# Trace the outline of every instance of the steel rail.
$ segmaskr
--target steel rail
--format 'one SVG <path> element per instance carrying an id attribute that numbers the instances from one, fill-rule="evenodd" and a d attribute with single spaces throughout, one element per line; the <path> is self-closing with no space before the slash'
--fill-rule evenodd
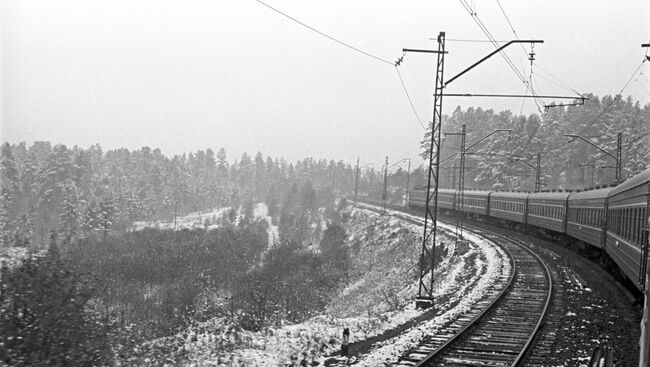
<path id="1" fill-rule="evenodd" d="M 551 273 L 548 267 L 538 254 L 531 249 L 526 241 L 516 241 L 511 239 L 504 235 L 472 225 L 467 226 L 472 229 L 476 234 L 487 239 L 503 241 L 508 244 L 519 248 L 530 254 L 535 261 L 539 264 L 545 275 L 547 287 L 545 301 L 538 318 L 523 346 L 510 366 L 514 367 L 520 365 L 529 353 L 549 311 L 554 289 Z M 507 292 L 512 288 L 515 277 L 519 270 L 512 254 L 505 243 L 499 246 L 506 251 L 510 258 L 513 269 L 507 286 L 499 292 L 498 296 L 466 325 L 457 331 L 455 335 L 450 338 L 421 360 L 414 366 L 424 366 L 429 364 L 443 352 L 467 333 L 472 326 L 478 326 L 487 312 L 499 309 L 494 307 L 501 301 Z M 406 212 L 405 208 L 393 206 L 391 206 L 394 211 Z M 372 205 L 377 205 L 373 202 L 365 201 Z M 414 222 L 411 218 L 403 218 L 405 219 Z M 446 222 L 446 220 L 440 220 Z"/>

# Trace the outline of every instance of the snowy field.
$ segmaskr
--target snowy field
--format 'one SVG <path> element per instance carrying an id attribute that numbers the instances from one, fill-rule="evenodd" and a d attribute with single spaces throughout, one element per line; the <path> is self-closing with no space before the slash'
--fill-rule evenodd
<path id="1" fill-rule="evenodd" d="M 175 226 L 173 221 L 137 221 L 133 223 L 131 230 L 136 231 L 146 228 L 151 228 L 171 230 L 194 229 L 207 229 L 207 230 L 219 228 L 222 224 L 232 207 L 221 207 L 208 211 L 194 212 L 183 216 L 177 217 Z M 278 227 L 272 223 L 272 219 L 268 214 L 268 207 L 263 203 L 256 203 L 253 212 L 254 220 L 266 221 L 268 225 L 268 230 L 269 245 L 268 243 L 269 250 L 279 240 Z M 241 209 L 237 211 L 234 224 L 236 225 L 242 216 Z"/>
<path id="2" fill-rule="evenodd" d="M 363 275 L 351 283 L 334 298 L 325 313 L 298 324 L 286 324 L 256 332 L 245 331 L 227 324 L 221 319 L 214 319 L 175 336 L 148 342 L 146 348 L 153 351 L 157 349 L 169 351 L 170 345 L 187 358 L 191 365 L 237 366 L 241 365 L 270 366 L 318 362 L 322 366 L 329 354 L 337 351 L 340 346 L 342 328 L 350 328 L 350 343 L 358 342 L 393 329 L 422 314 L 422 310 L 415 310 L 414 300 L 418 284 L 415 267 L 419 253 L 420 227 L 388 215 L 379 215 L 365 208 L 350 208 L 350 222 L 346 225 L 350 244 L 362 242 L 356 264 L 364 269 Z M 354 364 L 361 366 L 390 365 L 427 335 L 460 316 L 484 295 L 489 286 L 495 282 L 501 273 L 501 259 L 504 255 L 501 250 L 482 238 L 466 234 L 472 245 L 464 256 L 446 256 L 436 268 L 435 298 L 441 311 L 430 320 L 416 325 L 393 337 L 373 345 L 367 353 L 358 357 Z M 450 235 L 453 228 L 440 223 L 442 241 L 451 246 Z M 392 308 L 383 298 L 387 295 L 380 292 L 387 287 L 394 290 Z M 264 207 L 258 206 L 255 214 L 263 218 L 266 212 Z M 198 216 L 193 216 L 182 223 L 199 221 Z M 447 253 L 454 254 L 453 247 Z"/>
<path id="3" fill-rule="evenodd" d="M 210 211 L 193 212 L 184 216 L 180 216 L 176 218 L 176 223 L 174 226 L 174 221 L 134 221 L 131 229 L 135 231 L 141 230 L 145 228 L 153 228 L 165 230 L 177 229 L 175 230 L 201 228 L 212 229 L 218 227 L 218 222 L 227 214 L 231 207 L 223 207 L 221 208 L 216 208 Z"/>

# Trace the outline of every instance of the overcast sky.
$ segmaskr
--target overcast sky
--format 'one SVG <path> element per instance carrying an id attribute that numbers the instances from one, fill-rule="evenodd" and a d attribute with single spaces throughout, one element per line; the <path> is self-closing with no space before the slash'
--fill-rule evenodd
<path id="1" fill-rule="evenodd" d="M 354 162 L 359 155 L 364 163 L 383 161 L 385 154 L 393 161 L 418 155 L 423 130 L 410 107 L 394 67 L 343 46 L 309 30 L 253 0 L 221 1 L 45 1 L 1 0 L 2 142 L 45 140 L 84 147 L 98 142 L 104 149 L 158 147 L 168 155 L 209 148 L 225 147 L 231 161 L 246 151 L 294 160 L 310 156 Z M 520 39 L 543 39 L 545 44 L 535 46 L 536 59 L 532 78 L 539 94 L 575 95 L 569 88 L 601 95 L 618 93 L 645 56 L 641 44 L 650 40 L 650 1 L 627 0 L 549 1 L 499 0 Z M 445 75 L 449 78 L 494 49 L 490 43 L 460 42 L 452 39 L 486 40 L 461 1 L 297 1 L 264 0 L 268 4 L 333 37 L 390 62 L 402 56 L 402 48 L 438 48 L 434 38 L 443 30 L 448 37 Z M 496 56 L 449 85 L 448 92 L 524 94 L 525 87 L 501 57 Z M 425 123 L 431 119 L 435 55 L 407 54 L 400 69 L 418 115 Z M 496 0 L 465 0 L 498 41 L 515 38 Z M 448 98 L 444 100 L 443 112 L 451 112 L 458 104 L 522 112 L 522 100 Z M 646 63 L 624 92 L 644 104 L 650 102 L 650 63 Z M 529 77 L 530 65 L 521 47 L 512 45 L 508 53 L 519 70 Z M 523 103 L 524 115 L 537 111 L 533 101 Z"/>

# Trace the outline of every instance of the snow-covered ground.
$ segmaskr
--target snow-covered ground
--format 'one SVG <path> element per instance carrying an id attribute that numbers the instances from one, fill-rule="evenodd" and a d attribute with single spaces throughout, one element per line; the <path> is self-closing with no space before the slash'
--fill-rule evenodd
<path id="1" fill-rule="evenodd" d="M 224 218 L 231 209 L 231 207 L 222 207 L 206 211 L 200 211 L 177 217 L 175 227 L 173 220 L 169 221 L 137 221 L 132 223 L 131 230 L 136 231 L 146 228 L 167 229 L 174 229 L 178 230 L 203 228 L 208 229 L 214 229 L 219 227 Z M 278 238 L 277 226 L 273 226 L 270 215 L 268 217 L 268 207 L 263 203 L 256 203 L 253 212 L 255 220 L 264 220 L 268 223 L 270 228 L 269 233 L 269 241 L 277 242 Z M 236 225 L 242 214 L 241 215 L 241 207 L 237 212 L 234 225 Z"/>
<path id="2" fill-rule="evenodd" d="M 224 320 L 213 320 L 188 332 L 170 338 L 192 365 L 239 365 L 270 366 L 317 361 L 322 365 L 327 355 L 339 349 L 342 329 L 346 327 L 350 329 L 350 342 L 355 342 L 379 335 L 421 315 L 423 311 L 414 308 L 414 299 L 418 284 L 413 275 L 419 254 L 420 227 L 388 215 L 381 216 L 365 208 L 351 208 L 350 213 L 351 219 L 347 226 L 350 244 L 364 240 L 356 258 L 356 265 L 363 268 L 359 269 L 360 277 L 339 293 L 325 313 L 298 324 L 288 324 L 258 332 L 245 331 L 223 324 Z M 436 268 L 435 299 L 445 301 L 436 305 L 441 311 L 429 321 L 415 325 L 396 336 L 374 345 L 367 354 L 360 356 L 358 366 L 390 365 L 405 352 L 417 344 L 422 337 L 429 335 L 447 322 L 460 316 L 484 295 L 489 286 L 495 282 L 501 273 L 501 259 L 504 255 L 501 250 L 482 238 L 469 234 L 464 234 L 473 244 L 464 256 L 451 256 L 454 252 L 452 248 Z M 440 239 L 448 244 L 452 227 L 439 223 L 442 233 Z M 393 307 L 384 299 L 386 287 L 392 287 L 394 302 Z M 267 216 L 266 207 L 257 206 L 254 214 L 261 218 Z M 271 238 L 277 238 L 277 228 L 269 227 L 269 240 L 272 247 Z M 151 343 L 170 343 L 159 340 Z"/>
<path id="3" fill-rule="evenodd" d="M 263 220 L 267 222 L 268 226 L 267 232 L 268 238 L 268 249 L 272 249 L 274 245 L 279 242 L 279 234 L 277 225 L 273 225 L 272 218 L 268 214 L 268 206 L 264 203 L 256 203 L 253 213 L 255 220 Z"/>
<path id="4" fill-rule="evenodd" d="M 222 207 L 207 211 L 194 212 L 183 216 L 176 217 L 176 225 L 174 228 L 174 221 L 137 221 L 133 223 L 132 230 L 137 231 L 146 228 L 167 229 L 167 230 L 176 228 L 176 230 L 187 229 L 202 228 L 213 229 L 218 227 L 218 222 L 230 209 L 230 207 Z M 209 225 L 205 226 L 207 220 Z"/>

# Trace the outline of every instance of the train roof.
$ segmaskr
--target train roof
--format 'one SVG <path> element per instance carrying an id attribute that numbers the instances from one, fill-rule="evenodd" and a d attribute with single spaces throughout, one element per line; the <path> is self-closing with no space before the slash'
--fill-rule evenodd
<path id="1" fill-rule="evenodd" d="M 629 179 L 624 182 L 611 190 L 608 196 L 612 196 L 630 189 L 637 186 L 650 182 L 650 168 L 649 168 Z"/>
<path id="2" fill-rule="evenodd" d="M 490 193 L 490 191 L 476 190 L 464 190 L 463 195 L 466 196 L 470 195 L 473 196 L 487 197 Z"/>
<path id="3" fill-rule="evenodd" d="M 528 197 L 529 193 L 515 192 L 502 192 L 494 191 L 492 192 L 491 193 L 491 197 L 494 198 L 509 198 L 520 199 L 524 199 Z"/>
<path id="4" fill-rule="evenodd" d="M 566 192 L 539 192 L 537 193 L 531 193 L 529 197 L 528 196 L 529 200 L 566 200 L 570 193 Z"/>
<path id="5" fill-rule="evenodd" d="M 614 188 L 606 188 L 597 189 L 589 190 L 584 191 L 571 193 L 568 200 L 570 200 L 597 199 L 603 198 L 607 197 L 609 192 Z"/>

